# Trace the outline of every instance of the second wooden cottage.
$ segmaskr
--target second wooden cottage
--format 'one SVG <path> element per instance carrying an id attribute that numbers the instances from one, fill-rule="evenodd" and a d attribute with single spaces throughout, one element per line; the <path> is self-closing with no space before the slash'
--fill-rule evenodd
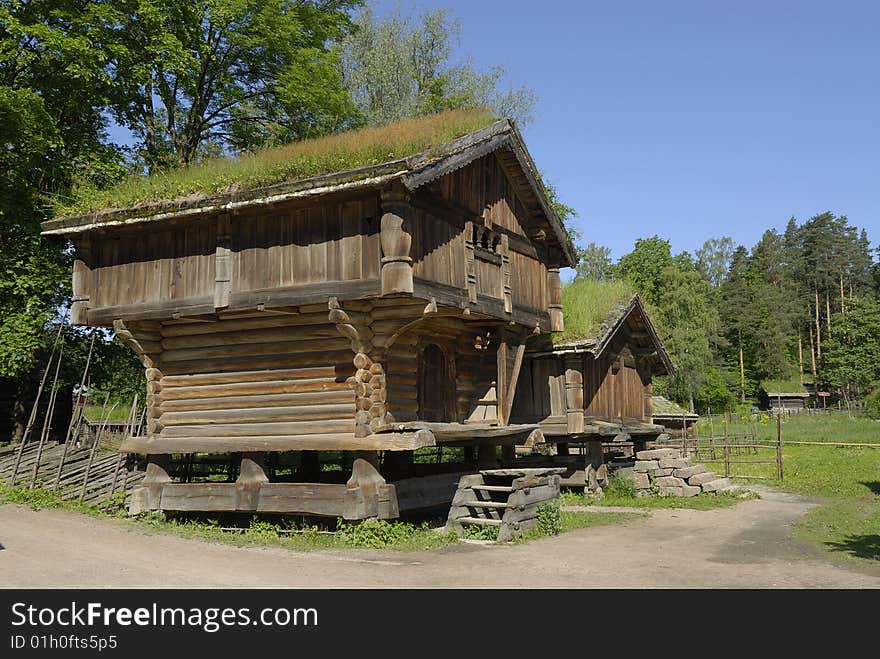
<path id="1" fill-rule="evenodd" d="M 147 374 L 148 436 L 126 439 L 121 450 L 147 457 L 146 478 L 131 502 L 131 511 L 234 511 L 393 518 L 405 509 L 450 502 L 457 475 L 438 473 L 449 466 L 414 464 L 413 451 L 430 446 L 460 446 L 466 448 L 459 472 L 497 464 L 497 446 L 509 462 L 515 446 L 543 440 L 537 423 L 511 423 L 511 411 L 527 336 L 563 330 L 559 268 L 574 265 L 575 255 L 515 125 L 478 112 L 455 112 L 298 144 L 219 166 L 215 181 L 209 161 L 193 178 L 201 187 L 187 189 L 186 170 L 171 175 L 179 196 L 134 204 L 110 192 L 101 206 L 43 223 L 44 234 L 68 236 L 75 246 L 72 319 L 75 324 L 109 327 L 140 356 Z M 227 456 L 234 482 L 194 479 L 179 464 L 205 453 Z M 346 472 L 322 469 L 323 455 L 349 457 Z M 151 197 L 149 178 L 136 198 Z"/>
<path id="2" fill-rule="evenodd" d="M 553 463 L 572 467 L 562 484 L 573 486 L 590 486 L 591 475 L 598 472 L 600 481 L 605 472 L 606 454 L 630 455 L 658 437 L 665 430 L 652 419 L 652 377 L 670 373 L 674 368 L 640 298 L 615 290 L 615 285 L 584 281 L 568 285 L 563 296 L 569 326 L 564 334 L 535 337 L 529 344 L 516 393 L 513 421 L 519 423 L 537 423 L 548 442 L 556 445 L 556 457 L 536 456 L 522 459 L 524 463 L 542 464 Z"/>

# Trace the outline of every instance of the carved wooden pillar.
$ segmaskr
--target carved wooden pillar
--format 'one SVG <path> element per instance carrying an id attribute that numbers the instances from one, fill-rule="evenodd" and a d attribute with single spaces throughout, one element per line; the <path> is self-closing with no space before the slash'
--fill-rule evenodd
<path id="1" fill-rule="evenodd" d="M 413 267 L 410 252 L 412 239 L 409 231 L 410 217 L 412 210 L 407 201 L 407 196 L 401 187 L 387 191 L 383 191 L 381 197 L 382 202 L 381 206 L 382 210 L 380 241 L 382 249 L 381 270 L 381 295 L 401 293 L 413 294 Z"/>
<path id="2" fill-rule="evenodd" d="M 91 263 L 91 241 L 89 237 L 84 236 L 76 243 L 76 259 L 73 266 L 72 293 L 72 302 L 70 312 L 70 321 L 72 325 L 86 325 L 88 321 L 87 316 L 90 299 L 91 270 L 88 264 Z"/>
<path id="3" fill-rule="evenodd" d="M 564 330 L 564 323 L 562 307 L 562 287 L 559 268 L 549 268 L 547 275 L 547 282 L 549 298 L 548 311 L 550 319 L 550 331 L 555 332 L 560 332 Z"/>
<path id="4" fill-rule="evenodd" d="M 468 293 L 468 302 L 474 305 L 477 301 L 477 281 L 475 251 L 475 226 L 473 222 L 469 221 L 465 223 L 465 255 L 466 277 L 466 286 Z"/>
<path id="5" fill-rule="evenodd" d="M 350 339 L 352 349 L 355 354 L 353 361 L 356 371 L 352 381 L 355 398 L 355 437 L 368 436 L 385 424 L 393 423 L 393 418 L 386 408 L 387 393 L 383 351 L 373 348 L 373 333 L 367 325 L 353 323 L 348 315 L 340 306 L 336 297 L 328 299 L 329 320 L 336 325 L 339 332 Z"/>
<path id="6" fill-rule="evenodd" d="M 231 218 L 229 214 L 221 214 L 217 220 L 217 232 L 215 256 L 215 272 L 214 309 L 222 309 L 228 307 L 231 284 L 232 265 L 231 260 Z"/>
<path id="7" fill-rule="evenodd" d="M 509 250 L 509 239 L 506 234 L 502 234 L 500 245 L 500 253 L 502 260 L 501 267 L 503 300 L 505 313 L 511 314 L 513 310 L 512 296 L 511 273 Z"/>
<path id="8" fill-rule="evenodd" d="M 565 356 L 565 381 L 566 403 L 567 430 L 568 434 L 584 433 L 584 401 L 583 378 L 583 356 L 578 354 Z"/>

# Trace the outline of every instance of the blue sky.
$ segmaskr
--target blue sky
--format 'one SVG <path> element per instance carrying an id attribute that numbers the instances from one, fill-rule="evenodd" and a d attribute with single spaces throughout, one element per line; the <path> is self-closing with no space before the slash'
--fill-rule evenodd
<path id="1" fill-rule="evenodd" d="M 880 2 L 751 0 L 675 2 L 616 0 L 602 3 L 552 0 L 424 0 L 402 4 L 395 0 L 373 0 L 369 3 L 380 17 L 398 7 L 407 15 L 445 6 L 462 26 L 458 53 L 471 57 L 478 69 L 503 64 L 513 85 L 528 84 L 539 96 L 534 121 L 522 129 L 531 153 L 564 202 L 578 210 L 575 225 L 585 240 L 609 247 L 615 259 L 630 251 L 635 238 L 657 234 L 672 241 L 673 251 L 695 251 L 708 238 L 727 235 L 751 247 L 766 228 L 783 229 L 791 215 L 801 221 L 826 210 L 849 217 L 851 223 L 867 229 L 873 245 L 880 241 Z"/>
<path id="2" fill-rule="evenodd" d="M 880 238 L 880 2 L 703 1 L 699 2 L 618 1 L 606 2 L 487 0 L 427 0 L 400 4 L 404 14 L 446 6 L 461 23 L 460 53 L 471 56 L 477 66 L 505 65 L 511 83 L 529 85 L 539 96 L 536 119 L 522 130 L 533 157 L 557 189 L 562 200 L 579 211 L 576 225 L 585 238 L 611 248 L 615 259 L 630 250 L 635 238 L 657 234 L 672 241 L 674 251 L 695 250 L 708 238 L 727 235 L 751 247 L 767 227 L 783 230 L 791 215 L 801 221 L 826 210 L 849 216 L 851 223 L 866 228 L 874 246 Z M 398 2 L 382 0 L 371 3 L 378 15 L 388 13 Z"/>

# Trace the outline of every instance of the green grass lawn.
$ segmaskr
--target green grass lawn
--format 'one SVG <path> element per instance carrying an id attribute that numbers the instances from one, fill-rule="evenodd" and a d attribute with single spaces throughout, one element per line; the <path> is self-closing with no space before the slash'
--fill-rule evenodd
<path id="1" fill-rule="evenodd" d="M 102 405 L 86 405 L 84 414 L 86 419 L 92 423 L 98 423 L 102 421 L 104 417 L 108 417 L 109 422 L 127 422 L 130 411 L 130 402 L 129 405 L 114 407 L 111 403 L 104 412 L 102 417 Z"/>
<path id="2" fill-rule="evenodd" d="M 795 526 L 794 535 L 815 543 L 835 555 L 850 557 L 876 565 L 880 562 L 880 423 L 866 418 L 834 413 L 826 415 L 803 415 L 783 418 L 783 441 L 834 442 L 876 444 L 879 448 L 783 444 L 783 481 L 763 480 L 759 482 L 790 492 L 822 500 L 824 504 L 809 512 Z M 735 464 L 731 466 L 731 476 L 761 476 L 775 478 L 776 464 L 760 465 Z M 756 424 L 758 439 L 776 440 L 775 420 Z M 760 459 L 773 458 L 774 451 L 760 449 Z M 706 464 L 714 470 L 723 473 L 723 463 Z M 748 426 L 739 422 L 730 427 L 740 429 Z M 733 456 L 733 460 L 759 456 Z M 739 478 L 737 482 L 757 482 Z M 701 422 L 701 435 L 706 428 Z"/>

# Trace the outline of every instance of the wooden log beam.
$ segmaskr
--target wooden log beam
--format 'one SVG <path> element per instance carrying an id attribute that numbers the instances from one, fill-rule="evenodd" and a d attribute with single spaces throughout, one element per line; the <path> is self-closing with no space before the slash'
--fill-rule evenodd
<path id="1" fill-rule="evenodd" d="M 385 450 L 389 451 L 408 450 L 437 446 L 431 431 L 423 430 L 403 433 L 381 433 L 358 438 L 351 433 L 330 433 L 306 435 L 218 436 L 160 437 L 153 438 L 141 437 L 128 437 L 122 443 L 119 450 L 124 452 L 148 455 L 156 455 L 180 453 L 230 453 L 239 452 L 312 450 L 335 451 L 339 450 L 364 451 Z"/>

